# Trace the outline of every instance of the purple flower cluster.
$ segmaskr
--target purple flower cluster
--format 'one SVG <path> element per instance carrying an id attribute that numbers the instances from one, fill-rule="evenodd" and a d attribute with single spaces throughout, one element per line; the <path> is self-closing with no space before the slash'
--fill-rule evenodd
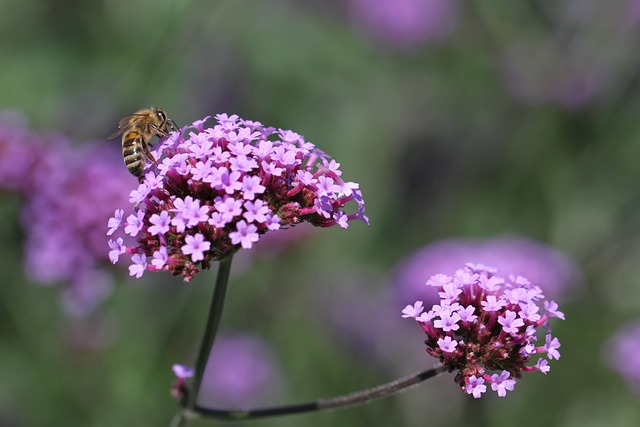
<path id="1" fill-rule="evenodd" d="M 622 376 L 630 390 L 640 394 L 640 320 L 636 320 L 626 324 L 621 327 L 605 346 L 605 357 L 612 369 Z"/>
<path id="2" fill-rule="evenodd" d="M 65 288 L 62 297 L 64 308 L 68 313 L 79 316 L 89 314 L 96 305 L 110 293 L 113 281 L 103 269 L 106 252 L 104 245 L 104 225 L 116 207 L 126 203 L 126 194 L 131 185 L 132 178 L 122 171 L 122 161 L 119 150 L 92 145 L 74 147 L 62 136 L 53 134 L 43 135 L 28 130 L 23 118 L 5 113 L 0 121 L 0 188 L 20 193 L 25 201 L 21 220 L 26 235 L 25 248 L 25 269 L 30 279 L 41 284 L 61 284 Z"/>
<path id="3" fill-rule="evenodd" d="M 155 170 L 147 172 L 143 181 L 130 195 L 132 210 L 126 215 L 124 209 L 118 209 L 108 223 L 108 236 L 119 230 L 136 239 L 137 246 L 127 247 L 122 237 L 109 241 L 111 262 L 115 263 L 124 252 L 132 255 L 131 276 L 141 277 L 145 270 L 164 270 L 183 277 L 187 283 L 202 269 L 207 269 L 212 261 L 223 259 L 238 248 L 250 248 L 268 231 L 305 222 L 322 227 L 339 226 L 347 229 L 349 220 L 360 219 L 368 223 L 364 210 L 364 201 L 356 183 L 342 181 L 339 164 L 295 132 L 265 127 L 260 123 L 220 114 L 214 127 L 204 128 L 207 118 L 194 122 L 186 139 L 186 128 L 165 138 L 153 154 L 160 163 Z M 352 213 L 346 213 L 346 205 L 352 201 L 355 206 Z"/>
<path id="4" fill-rule="evenodd" d="M 453 276 L 438 274 L 431 277 L 425 284 L 438 289 L 441 300 L 428 311 L 423 311 L 423 301 L 418 301 L 411 305 L 407 305 L 402 312 L 404 318 L 414 318 L 427 336 L 425 343 L 427 353 L 441 361 L 450 372 L 458 370 L 455 380 L 465 392 L 479 398 L 487 389 L 486 382 L 501 397 L 505 397 L 507 391 L 512 391 L 522 372 L 540 371 L 546 374 L 550 369 L 547 359 L 540 357 L 534 365 L 529 365 L 531 357 L 537 354 L 546 354 L 550 360 L 560 358 L 558 339 L 546 333 L 544 345 L 537 346 L 537 328 L 543 326 L 549 333 L 548 320 L 554 317 L 565 319 L 555 302 L 545 300 L 542 290 L 523 277 L 511 275 L 506 279 L 495 275 L 498 270 L 479 264 L 467 264 L 463 269 L 457 270 Z M 543 302 L 545 312 L 541 314 L 539 302 Z"/>

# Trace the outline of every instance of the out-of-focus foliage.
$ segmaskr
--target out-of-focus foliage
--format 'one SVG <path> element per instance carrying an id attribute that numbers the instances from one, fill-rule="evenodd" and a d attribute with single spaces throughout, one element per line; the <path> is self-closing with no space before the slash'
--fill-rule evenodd
<path id="1" fill-rule="evenodd" d="M 223 329 L 255 334 L 270 346 L 282 378 L 272 404 L 332 396 L 376 384 L 433 364 L 425 354 L 424 365 L 388 346 L 383 360 L 397 360 L 395 367 L 383 369 L 364 352 L 355 352 L 322 321 L 332 308 L 349 309 L 349 304 L 316 305 L 347 292 L 369 286 L 362 296 L 368 304 L 380 290 L 393 285 L 388 273 L 419 247 L 446 237 L 490 238 L 507 234 L 527 236 L 567 252 L 582 268 L 585 279 L 578 297 L 561 306 L 568 319 L 555 325 L 554 334 L 560 338 L 562 358 L 552 364 L 551 373 L 524 378 L 506 398 L 471 402 L 448 377 L 437 378 L 392 399 L 346 411 L 249 422 L 254 426 L 421 425 L 512 425 L 516 415 L 520 426 L 637 425 L 640 421 L 639 399 L 605 363 L 608 339 L 621 324 L 640 316 L 640 50 L 640 2 L 635 0 L 595 1 L 429 1 L 432 29 L 408 33 L 416 11 L 404 0 L 408 23 L 390 23 L 383 33 L 372 33 L 384 18 L 402 19 L 389 10 L 363 12 L 356 0 L 304 1 L 32 0 L 0 0 L 0 108 L 22 111 L 34 130 L 56 129 L 78 144 L 101 140 L 114 131 L 118 118 L 150 104 L 165 108 L 179 125 L 222 111 L 299 132 L 343 164 L 344 179 L 360 182 L 372 227 L 356 224 L 348 230 L 317 230 L 297 236 L 291 248 L 265 246 L 237 256 L 223 318 Z M 8 192 L 0 194 L 0 345 L 0 426 L 66 426 L 94 427 L 167 425 L 177 406 L 169 394 L 172 363 L 191 364 L 201 335 L 215 272 L 202 273 L 190 285 L 155 273 L 136 281 L 114 268 L 118 284 L 111 299 L 91 316 L 78 319 L 65 315 L 58 302 L 59 289 L 31 284 L 23 267 L 24 236 L 20 226 L 21 197 Z M 383 338 L 385 315 L 401 316 L 387 307 L 350 311 L 371 319 L 357 322 L 372 339 Z M 415 329 L 416 352 L 421 352 L 421 332 Z"/>

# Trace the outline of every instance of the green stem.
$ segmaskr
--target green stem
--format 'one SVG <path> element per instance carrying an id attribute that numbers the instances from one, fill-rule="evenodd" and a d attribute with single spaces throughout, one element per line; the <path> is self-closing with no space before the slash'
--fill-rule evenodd
<path id="1" fill-rule="evenodd" d="M 328 399 L 323 399 L 297 404 L 253 409 L 249 410 L 233 410 L 205 408 L 196 405 L 191 415 L 197 415 L 203 418 L 213 418 L 229 420 L 242 420 L 274 416 L 279 416 L 311 412 L 341 409 L 367 403 L 396 394 L 420 383 L 439 374 L 448 371 L 444 365 L 439 364 L 432 368 L 379 386 L 346 395 Z"/>
<path id="2" fill-rule="evenodd" d="M 205 330 L 196 361 L 193 381 L 189 391 L 185 408 L 188 410 L 195 408 L 202 380 L 209 357 L 219 326 L 227 287 L 230 273 L 233 254 L 221 260 L 219 264 L 215 287 L 214 289 Z"/>

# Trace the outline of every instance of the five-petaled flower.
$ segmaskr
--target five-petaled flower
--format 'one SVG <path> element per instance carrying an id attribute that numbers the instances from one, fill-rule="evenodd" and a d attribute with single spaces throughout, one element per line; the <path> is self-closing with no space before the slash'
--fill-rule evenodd
<path id="1" fill-rule="evenodd" d="M 249 249 L 268 231 L 305 222 L 322 227 L 339 226 L 347 229 L 349 221 L 359 219 L 368 223 L 358 183 L 344 182 L 338 163 L 295 132 L 267 127 L 258 122 L 244 120 L 235 115 L 219 114 L 215 127 L 205 128 L 206 118 L 165 137 L 153 153 L 158 162 L 157 168 L 148 162 L 147 167 L 153 168 L 130 194 L 131 210 L 126 216 L 123 209 L 118 209 L 108 223 L 108 235 L 121 231 L 136 239 L 136 244 L 127 246 L 124 250 L 133 257 L 129 273 L 139 278 L 145 270 L 166 270 L 189 281 L 202 269 L 208 268 L 211 262 L 223 259 L 239 248 Z M 110 259 L 115 263 L 123 248 L 116 240 L 110 240 Z"/>
<path id="2" fill-rule="evenodd" d="M 431 277 L 425 285 L 438 287 L 441 301 L 424 313 L 422 300 L 402 310 L 402 317 L 414 318 L 426 335 L 427 353 L 439 359 L 451 371 L 458 371 L 455 380 L 465 392 L 478 399 L 487 389 L 486 382 L 501 398 L 514 389 L 516 379 L 521 377 L 522 372 L 539 371 L 546 374 L 549 370 L 547 359 L 539 358 L 533 365 L 529 364 L 531 356 L 545 353 L 548 359 L 560 359 L 559 340 L 546 333 L 544 346 L 536 346 L 536 329 L 541 326 L 549 332 L 548 320 L 553 317 L 565 319 L 555 302 L 545 300 L 541 289 L 522 277 L 510 275 L 507 280 L 496 275 L 497 270 L 478 264 L 468 264 L 451 276 L 439 274 Z M 539 313 L 541 299 L 545 310 L 544 314 Z"/>

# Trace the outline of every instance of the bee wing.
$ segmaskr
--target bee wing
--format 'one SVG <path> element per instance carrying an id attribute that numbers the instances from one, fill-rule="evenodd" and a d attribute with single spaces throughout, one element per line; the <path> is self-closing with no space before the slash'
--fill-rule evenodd
<path id="1" fill-rule="evenodd" d="M 120 119 L 118 123 L 118 128 L 114 133 L 110 135 L 107 139 L 112 139 L 121 134 L 125 131 L 125 129 L 129 127 L 132 120 L 135 116 L 139 116 L 144 114 L 133 113 L 135 114 L 128 115 Z"/>
<path id="2" fill-rule="evenodd" d="M 124 129 L 123 128 L 119 128 L 118 130 L 106 138 L 105 141 L 108 140 L 112 139 L 123 133 Z"/>

